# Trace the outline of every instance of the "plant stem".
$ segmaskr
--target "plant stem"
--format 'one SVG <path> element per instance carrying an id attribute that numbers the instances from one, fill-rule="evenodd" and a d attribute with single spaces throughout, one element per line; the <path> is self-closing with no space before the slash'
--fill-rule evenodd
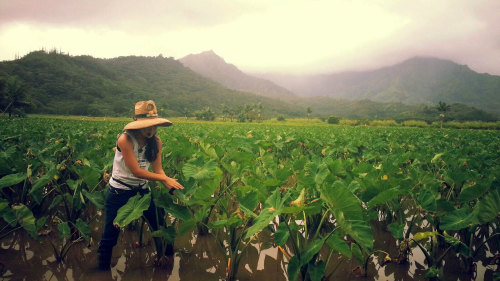
<path id="1" fill-rule="evenodd" d="M 318 226 L 315 234 L 313 238 L 313 240 L 318 236 L 321 229 L 322 223 L 323 225 L 325 218 L 326 220 L 326 216 L 329 212 L 329 209 L 325 209 L 327 210 L 325 211 Z"/>

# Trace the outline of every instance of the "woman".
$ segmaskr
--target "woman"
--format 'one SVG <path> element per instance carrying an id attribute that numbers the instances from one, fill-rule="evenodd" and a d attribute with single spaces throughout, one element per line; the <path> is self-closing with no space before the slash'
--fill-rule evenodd
<path id="1" fill-rule="evenodd" d="M 135 106 L 135 121 L 128 123 L 124 128 L 124 133 L 120 135 L 117 141 L 116 150 L 114 158 L 112 175 L 109 181 L 109 187 L 106 192 L 104 231 L 98 249 L 98 267 L 102 270 L 109 270 L 113 247 L 116 245 L 120 230 L 113 225 L 113 221 L 116 217 L 118 209 L 127 203 L 128 199 L 134 196 L 138 193 L 143 194 L 149 192 L 148 181 L 160 181 L 172 193 L 177 189 L 184 189 L 176 180 L 165 175 L 161 161 L 161 154 L 162 142 L 156 134 L 157 126 L 169 126 L 173 124 L 168 120 L 158 117 L 157 109 L 153 100 L 137 102 Z M 144 214 L 152 229 L 157 230 L 155 206 L 152 201 L 148 210 Z M 152 173 L 148 170 L 151 163 Z"/>

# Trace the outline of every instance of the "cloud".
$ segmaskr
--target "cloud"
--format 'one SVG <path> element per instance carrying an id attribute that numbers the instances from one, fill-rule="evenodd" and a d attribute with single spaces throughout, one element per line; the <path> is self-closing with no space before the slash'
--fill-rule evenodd
<path id="1" fill-rule="evenodd" d="M 111 0 L 107 1 L 95 0 L 67 0 L 63 1 L 57 0 L 13 0 L 1 2 L 0 17 L 0 25 L 16 22 L 20 22 L 41 25 L 50 25 L 54 26 L 63 25 L 84 28 L 101 28 L 124 29 L 147 33 L 151 30 L 155 31 L 176 28 L 208 26 L 227 21 L 251 10 L 254 5 L 247 4 L 246 1 L 233 0 L 220 0 L 216 1 L 200 0 L 166 1 L 144 0 L 140 1 L 134 0 Z"/>
<path id="2" fill-rule="evenodd" d="M 396 63 L 414 56 L 433 56 L 469 65 L 476 71 L 500 75 L 500 20 L 498 16 L 500 1 L 492 0 L 470 1 L 466 0 L 414 1 L 377 0 L 370 1 L 356 0 L 217 0 L 154 1 L 120 0 L 100 1 L 60 0 L 0 0 L 0 59 L 12 59 L 15 54 L 23 55 L 32 50 L 56 48 L 72 54 L 86 54 L 98 57 L 114 57 L 122 55 L 162 55 L 180 58 L 191 53 L 213 50 L 227 61 L 246 71 L 255 72 L 329 72 L 371 69 Z"/>

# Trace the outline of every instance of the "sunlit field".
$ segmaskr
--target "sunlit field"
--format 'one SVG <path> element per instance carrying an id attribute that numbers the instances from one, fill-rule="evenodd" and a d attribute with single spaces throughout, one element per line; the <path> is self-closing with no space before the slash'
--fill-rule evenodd
<path id="1" fill-rule="evenodd" d="M 167 175 L 177 178 L 186 189 L 171 195 L 155 183 L 150 183 L 151 194 L 133 197 L 120 211 L 121 237 L 113 253 L 111 276 L 118 280 L 271 280 L 324 280 L 491 280 L 499 277 L 500 251 L 500 132 L 494 123 L 478 130 L 452 128 L 438 124 L 375 123 L 371 121 L 356 124 L 342 119 L 337 125 L 315 118 L 275 120 L 247 123 L 225 121 L 203 122 L 188 118 L 169 118 L 175 125 L 157 130 L 163 142 L 162 164 Z M 94 272 L 97 245 L 103 228 L 104 196 L 112 167 L 116 139 L 130 118 L 31 116 L 21 119 L 0 118 L 0 277 L 5 280 L 106 280 L 104 274 Z M 166 225 L 152 234 L 141 218 L 142 211 L 153 199 Z M 174 256 L 157 255 L 153 237 L 174 244 Z"/>

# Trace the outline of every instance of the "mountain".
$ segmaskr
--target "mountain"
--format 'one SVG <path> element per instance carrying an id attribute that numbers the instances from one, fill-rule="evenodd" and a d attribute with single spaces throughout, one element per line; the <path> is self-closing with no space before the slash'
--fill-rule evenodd
<path id="1" fill-rule="evenodd" d="M 226 63 L 224 59 L 219 56 L 212 51 L 207 51 L 199 54 L 191 54 L 180 59 L 182 64 L 205 77 L 209 78 L 231 89 L 248 92 L 267 97 L 282 99 L 289 99 L 295 95 L 293 93 L 267 80 L 248 75 L 240 70 L 234 65 Z"/>
<path id="2" fill-rule="evenodd" d="M 17 60 L 0 62 L 0 110 L 4 110 L 8 103 L 3 97 L 4 83 L 13 77 L 22 85 L 32 106 L 27 109 L 28 113 L 85 115 L 100 116 L 133 116 L 132 104 L 139 100 L 153 99 L 157 103 L 161 116 L 192 116 L 198 111 L 202 111 L 209 107 L 217 116 L 228 110 L 237 118 L 248 108 L 262 108 L 262 117 L 267 118 L 283 115 L 289 117 L 305 117 L 307 106 L 312 110 L 311 117 L 326 117 L 334 115 L 344 118 L 371 119 L 395 119 L 399 120 L 414 119 L 435 121 L 439 114 L 434 105 L 408 104 L 400 102 L 380 102 L 369 100 L 362 95 L 356 96 L 357 100 L 326 97 L 302 97 L 284 94 L 283 98 L 275 99 L 254 94 L 230 89 L 185 67 L 180 61 L 172 58 L 131 56 L 108 59 L 99 59 L 88 56 L 71 56 L 55 52 L 35 51 Z M 441 100 L 451 105 L 451 111 L 446 113 L 447 119 L 496 121 L 497 117 L 467 105 L 451 102 L 443 98 Z M 345 80 L 361 87 L 368 87 L 375 79 L 364 81 L 358 72 L 344 75 Z M 494 84 L 480 84 L 485 82 L 479 79 L 473 88 L 496 89 Z M 413 84 L 413 89 L 425 88 L 435 82 L 423 80 L 422 84 Z M 383 79 L 379 78 L 381 86 L 372 83 L 373 91 L 384 92 Z M 353 85 L 337 80 L 344 91 L 352 91 Z M 322 83 L 331 85 L 333 80 L 326 74 Z M 313 84 L 309 89 L 319 92 L 320 88 Z M 310 76 L 297 81 L 307 82 Z M 427 77 L 437 79 L 437 73 Z M 450 85 L 454 85 L 454 80 L 450 79 Z M 404 75 L 397 73 L 386 76 Z"/>
<path id="3" fill-rule="evenodd" d="M 173 58 L 155 57 L 140 57 L 132 56 L 109 59 L 99 59 L 88 56 L 71 56 L 55 52 L 35 51 L 17 60 L 0 62 L 0 82 L 14 75 L 26 88 L 26 92 L 32 105 L 28 112 L 35 113 L 64 114 L 103 116 L 132 116 L 133 105 L 137 100 L 154 99 L 163 116 L 180 116 L 191 115 L 196 111 L 209 107 L 216 113 L 221 113 L 223 104 L 232 109 L 249 104 L 262 104 L 262 116 L 273 117 L 279 114 L 290 116 L 304 115 L 305 109 L 287 104 L 277 100 L 248 93 L 229 89 L 192 71 Z"/>
<path id="4" fill-rule="evenodd" d="M 357 100 L 365 99 L 378 102 L 393 102 L 413 105 L 418 104 L 435 105 L 440 101 L 450 104 L 459 103 L 475 107 L 500 116 L 500 76 L 476 73 L 465 65 L 460 65 L 450 61 L 433 58 L 415 57 L 399 64 L 370 71 L 358 72 L 349 72 L 309 76 L 267 75 L 259 75 L 302 96 L 324 96 L 334 98 Z"/>

